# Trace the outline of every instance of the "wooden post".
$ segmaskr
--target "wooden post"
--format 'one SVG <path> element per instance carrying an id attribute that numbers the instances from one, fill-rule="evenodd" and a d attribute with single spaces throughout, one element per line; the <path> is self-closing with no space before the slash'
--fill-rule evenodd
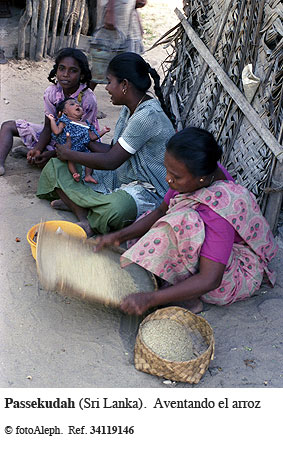
<path id="1" fill-rule="evenodd" d="M 26 0 L 26 7 L 24 12 L 19 21 L 18 38 L 18 59 L 24 59 L 25 57 L 25 50 L 26 38 L 25 36 L 26 28 L 32 17 L 32 0 Z"/>
<path id="2" fill-rule="evenodd" d="M 49 0 L 48 2 L 48 6 L 46 22 L 46 26 L 45 41 L 44 45 L 43 56 L 46 57 L 48 52 L 48 51 L 49 31 L 51 14 L 52 4 L 52 0 Z"/>
<path id="3" fill-rule="evenodd" d="M 36 52 L 35 56 L 35 60 L 38 61 L 42 60 L 45 41 L 46 27 L 46 21 L 48 6 L 49 1 L 47 0 L 41 0 L 41 11 L 39 23 L 38 27 L 37 42 Z"/>
<path id="4" fill-rule="evenodd" d="M 79 43 L 80 34 L 85 11 L 85 0 L 82 0 L 79 14 L 74 28 L 73 39 L 73 47 L 77 48 L 77 47 Z"/>
<path id="5" fill-rule="evenodd" d="M 57 28 L 59 16 L 61 5 L 61 0 L 57 0 L 55 7 L 53 22 L 52 26 L 51 41 L 49 54 L 52 58 L 54 56 L 56 43 Z"/>
<path id="6" fill-rule="evenodd" d="M 39 0 L 32 0 L 32 13 L 31 26 L 30 37 L 29 56 L 31 60 L 35 60 L 36 45 L 37 37 L 38 17 L 39 5 Z"/>
<path id="7" fill-rule="evenodd" d="M 67 36 L 66 45 L 67 47 L 71 47 L 72 35 L 73 31 L 74 19 L 74 12 L 79 8 L 78 4 L 78 0 L 73 0 L 73 2 L 70 8 L 70 18 L 68 26 Z"/>
<path id="8" fill-rule="evenodd" d="M 64 40 L 64 37 L 67 24 L 70 18 L 72 9 L 71 7 L 71 0 L 64 0 L 63 8 L 64 14 L 64 18 L 62 24 L 60 36 L 60 47 L 62 47 L 62 44 Z M 73 1 L 72 3 L 73 4 Z"/>
<path id="9" fill-rule="evenodd" d="M 283 196 L 283 178 L 282 180 L 283 172 L 283 163 L 280 163 L 277 161 L 275 169 L 272 176 L 271 186 L 271 190 L 269 194 L 266 207 L 264 214 L 274 234 L 277 227 L 279 217 L 281 209 L 282 202 Z M 278 188 L 278 191 L 275 189 Z M 274 192 L 271 191 L 274 189 Z"/>

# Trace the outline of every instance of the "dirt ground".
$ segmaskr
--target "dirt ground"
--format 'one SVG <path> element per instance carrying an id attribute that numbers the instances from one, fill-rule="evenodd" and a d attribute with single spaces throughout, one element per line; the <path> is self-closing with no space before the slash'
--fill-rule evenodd
<path id="1" fill-rule="evenodd" d="M 164 383 L 164 379 L 138 372 L 133 366 L 133 352 L 137 328 L 142 318 L 130 317 L 95 303 L 91 304 L 44 291 L 37 278 L 36 266 L 26 239 L 27 230 L 41 220 L 63 219 L 75 221 L 73 214 L 52 210 L 47 202 L 36 199 L 35 194 L 40 171 L 27 165 L 25 158 L 15 158 L 11 155 L 7 160 L 5 177 L 0 177 L 1 205 L 0 244 L 0 293 L 1 297 L 0 320 L 3 343 L 0 348 L 1 358 L 0 387 L 98 387 L 144 387 L 210 388 L 217 387 L 283 387 L 282 316 L 283 290 L 283 242 L 279 236 L 279 252 L 272 265 L 278 272 L 278 279 L 274 289 L 264 285 L 254 297 L 226 308 L 206 305 L 202 314 L 214 330 L 216 350 L 215 356 L 202 380 L 195 386 L 183 383 Z M 53 64 L 49 59 L 37 63 L 9 59 L 8 63 L 0 66 L 1 85 L 0 90 L 0 122 L 10 119 L 24 118 L 36 122 L 42 122 L 43 103 L 42 95 L 49 83 L 47 77 Z M 177 22 L 173 12 L 175 6 L 181 7 L 182 1 L 149 1 L 142 14 L 145 31 L 146 48 Z M 109 125 L 113 130 L 120 108 L 112 106 L 103 86 L 98 86 L 95 91 L 99 109 L 107 115 L 100 122 L 100 126 Z M 144 58 L 158 70 L 162 60 L 168 54 L 160 47 L 144 54 Z M 6 21 L 0 18 L 0 37 L 10 30 Z M 14 145 L 18 145 L 20 140 L 15 140 Z"/>

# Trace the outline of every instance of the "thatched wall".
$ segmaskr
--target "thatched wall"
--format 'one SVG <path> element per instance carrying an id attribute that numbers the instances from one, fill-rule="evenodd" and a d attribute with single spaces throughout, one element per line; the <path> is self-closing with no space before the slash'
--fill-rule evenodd
<path id="1" fill-rule="evenodd" d="M 236 180 L 251 190 L 255 195 L 270 223 L 274 229 L 281 205 L 283 184 L 282 179 L 282 119 L 283 115 L 282 98 L 283 90 L 282 86 L 283 8 L 280 0 L 192 0 L 184 2 L 183 18 L 177 13 L 182 22 L 161 41 L 171 43 L 173 51 L 164 63 L 165 78 L 163 88 L 166 99 L 177 119 L 178 129 L 191 125 L 202 127 L 211 131 L 222 145 L 224 153 L 223 162 Z M 252 100 L 248 102 L 243 96 L 242 71 L 247 64 L 252 64 L 253 73 L 260 81 Z"/>

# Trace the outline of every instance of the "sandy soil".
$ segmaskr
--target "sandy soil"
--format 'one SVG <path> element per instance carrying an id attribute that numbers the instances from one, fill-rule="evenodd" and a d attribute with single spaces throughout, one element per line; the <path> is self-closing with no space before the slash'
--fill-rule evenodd
<path id="1" fill-rule="evenodd" d="M 139 318 L 131 318 L 101 306 L 67 298 L 44 291 L 37 279 L 36 268 L 26 237 L 27 230 L 42 219 L 59 219 L 74 220 L 72 214 L 52 210 L 46 201 L 39 201 L 35 196 L 39 170 L 28 166 L 25 159 L 16 159 L 9 155 L 6 175 L 0 178 L 1 206 L 0 243 L 0 257 L 1 301 L 0 318 L 1 332 L 5 340 L 0 349 L 1 357 L 0 387 L 193 387 L 187 384 L 164 384 L 163 379 L 137 372 L 133 365 L 133 350 Z M 278 273 L 278 282 L 273 290 L 265 286 L 252 298 L 227 308 L 205 307 L 203 315 L 213 327 L 216 343 L 215 357 L 206 374 L 196 387 L 283 387 L 282 369 L 282 274 Z M 43 108 L 42 95 L 48 84 L 47 76 L 53 64 L 51 60 L 47 59 L 39 63 L 11 60 L 5 65 L 0 65 L 1 84 L 0 89 L 0 122 L 10 119 L 23 118 L 37 122 L 43 122 Z M 147 47 L 177 22 L 173 12 L 175 6 L 181 7 L 182 1 L 149 0 L 142 13 Z M 99 109 L 107 115 L 99 124 L 114 127 L 120 108 L 111 105 L 107 93 L 102 85 L 95 90 Z M 145 54 L 145 58 L 158 69 L 163 57 L 167 55 L 165 50 L 160 47 Z M 278 256 L 272 266 L 280 272 L 283 265 L 283 251 L 282 245 Z"/>

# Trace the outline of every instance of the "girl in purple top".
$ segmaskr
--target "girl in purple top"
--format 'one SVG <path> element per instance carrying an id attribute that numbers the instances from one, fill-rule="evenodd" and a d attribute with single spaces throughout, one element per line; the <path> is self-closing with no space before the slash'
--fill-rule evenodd
<path id="1" fill-rule="evenodd" d="M 117 245 L 131 239 L 140 239 L 121 256 L 122 267 L 134 262 L 153 273 L 170 285 L 161 288 L 154 292 L 132 294 L 125 298 L 121 305 L 121 309 L 130 314 L 142 314 L 150 308 L 174 302 L 186 302 L 186 308 L 195 313 L 202 311 L 203 302 L 225 306 L 253 295 L 260 286 L 265 274 L 273 286 L 275 277 L 268 267 L 268 263 L 274 256 L 278 248 L 270 229 L 257 204 L 254 196 L 245 188 L 235 183 L 230 175 L 219 163 L 221 150 L 210 132 L 197 128 L 187 128 L 168 139 L 165 157 L 166 179 L 170 187 L 161 205 L 151 213 L 122 230 L 98 238 L 96 250 L 111 244 Z"/>
<path id="2" fill-rule="evenodd" d="M 54 148 L 54 141 L 51 141 L 51 132 L 50 121 L 48 117 L 51 113 L 56 118 L 56 105 L 65 99 L 70 97 L 74 98 L 80 102 L 84 113 L 82 121 L 87 121 L 91 124 L 98 130 L 99 128 L 97 120 L 97 105 L 96 98 L 92 90 L 88 88 L 92 77 L 87 58 L 83 52 L 77 49 L 69 48 L 64 48 L 56 57 L 54 66 L 47 79 L 54 84 L 45 90 L 44 97 L 44 101 L 45 121 L 44 125 L 30 123 L 24 120 L 7 121 L 2 124 L 0 132 L 0 176 L 5 173 L 4 163 L 13 143 L 13 137 L 20 137 L 24 144 L 29 150 L 27 154 L 28 163 L 43 167 L 50 158 L 55 155 Z"/>

